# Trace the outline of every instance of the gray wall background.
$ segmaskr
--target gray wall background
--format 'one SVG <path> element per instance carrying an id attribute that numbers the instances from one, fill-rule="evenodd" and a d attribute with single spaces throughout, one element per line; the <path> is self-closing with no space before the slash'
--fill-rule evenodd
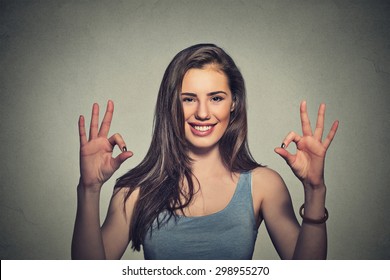
<path id="1" fill-rule="evenodd" d="M 212 42 L 221 46 L 236 60 L 247 82 L 249 109 L 249 142 L 254 158 L 278 171 L 286 181 L 297 210 L 303 201 L 302 188 L 285 163 L 273 151 L 291 129 L 300 132 L 299 102 L 306 98 L 313 124 L 319 102 L 327 102 L 328 108 L 326 125 L 328 129 L 334 119 L 340 119 L 340 129 L 328 153 L 326 171 L 328 190 L 327 196 L 329 243 L 329 259 L 390 259 L 389 123 L 390 53 L 390 1 L 248 1 L 1 1 L 0 5 L 0 152 L 1 156 L 0 183 L 0 259 L 69 259 L 71 238 L 76 207 L 76 187 L 78 180 L 78 143 L 77 120 L 81 113 L 89 118 L 92 102 L 98 102 L 104 107 L 108 99 L 115 100 L 116 110 L 111 132 L 120 132 L 135 155 L 122 166 L 115 178 L 137 164 L 144 156 L 150 143 L 153 114 L 157 90 L 166 66 L 178 51 L 195 43 Z M 278 259 L 263 224 L 259 233 L 254 259 Z M 114 177 L 103 189 L 101 200 L 101 217 L 104 218 L 114 182 Z M 123 258 L 140 259 L 142 254 L 128 251 Z"/>

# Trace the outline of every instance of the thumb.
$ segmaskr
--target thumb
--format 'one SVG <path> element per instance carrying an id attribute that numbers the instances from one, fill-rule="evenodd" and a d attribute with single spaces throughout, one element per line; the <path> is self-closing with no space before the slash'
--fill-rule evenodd
<path id="1" fill-rule="evenodd" d="M 294 161 L 294 156 L 288 152 L 288 151 L 283 148 L 278 147 L 274 149 L 275 153 L 279 154 L 289 165 Z"/>
<path id="2" fill-rule="evenodd" d="M 118 169 L 122 163 L 128 159 L 129 158 L 133 156 L 133 153 L 130 151 L 126 151 L 121 153 L 117 156 L 117 157 L 113 159 L 113 165 L 115 169 Z"/>

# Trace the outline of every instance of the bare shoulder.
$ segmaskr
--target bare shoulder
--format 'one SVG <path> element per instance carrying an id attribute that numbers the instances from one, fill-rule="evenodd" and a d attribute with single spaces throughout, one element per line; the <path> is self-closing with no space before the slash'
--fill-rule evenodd
<path id="1" fill-rule="evenodd" d="M 281 188 L 285 188 L 285 184 L 282 178 L 279 174 L 279 173 L 272 169 L 267 167 L 258 167 L 252 171 L 252 176 L 253 184 L 254 188 L 257 188 L 266 189 L 270 191 L 276 191 Z"/>
<path id="2" fill-rule="evenodd" d="M 128 188 L 115 188 L 112 195 L 109 205 L 106 218 L 103 224 L 103 232 L 111 227 L 115 228 L 117 230 L 120 228 L 127 231 L 130 225 L 132 216 L 135 206 L 137 200 L 139 195 L 139 188 L 135 189 L 126 200 L 128 192 Z"/>
<path id="3" fill-rule="evenodd" d="M 120 188 L 114 189 L 110 204 L 110 209 L 111 207 L 114 211 L 119 209 L 123 210 L 123 206 L 125 206 L 126 214 L 131 214 L 139 196 L 139 188 L 135 188 L 134 190 L 126 200 L 129 190 L 128 188 L 122 187 L 124 188 Z"/>
<path id="4" fill-rule="evenodd" d="M 115 188 L 113 192 L 113 197 L 118 196 L 122 201 L 123 202 L 129 191 L 129 188 L 125 187 L 120 187 L 122 188 Z M 135 188 L 133 192 L 130 195 L 128 199 L 130 202 L 134 202 L 138 199 L 139 193 L 139 188 Z"/>
<path id="5" fill-rule="evenodd" d="M 288 195 L 288 191 L 284 182 L 282 178 L 279 173 L 272 169 L 267 167 L 258 167 L 252 171 L 252 181 L 253 195 L 256 200 L 261 203 L 267 200 L 273 200 L 273 198 Z"/>

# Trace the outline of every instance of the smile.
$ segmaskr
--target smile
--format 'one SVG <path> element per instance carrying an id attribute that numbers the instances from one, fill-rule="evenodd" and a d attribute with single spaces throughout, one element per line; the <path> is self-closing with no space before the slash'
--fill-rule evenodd
<path id="1" fill-rule="evenodd" d="M 206 136 L 211 134 L 216 124 L 205 124 L 193 123 L 189 123 L 192 133 L 197 136 Z"/>
<path id="2" fill-rule="evenodd" d="M 201 131 L 207 131 L 211 129 L 213 127 L 211 126 L 193 126 L 196 130 Z"/>

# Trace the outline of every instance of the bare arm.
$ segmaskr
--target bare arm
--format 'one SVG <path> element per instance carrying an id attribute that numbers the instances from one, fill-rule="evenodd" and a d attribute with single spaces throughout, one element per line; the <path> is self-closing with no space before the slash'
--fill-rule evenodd
<path id="1" fill-rule="evenodd" d="M 253 192 L 255 199 L 255 203 L 260 206 L 259 210 L 260 218 L 264 220 L 267 230 L 277 252 L 281 259 L 292 259 L 299 233 L 300 226 L 295 216 L 290 195 L 285 184 L 279 174 L 268 168 L 259 168 L 254 171 L 252 176 L 253 180 Z"/>
<path id="2" fill-rule="evenodd" d="M 84 116 L 80 116 L 79 121 L 80 151 L 80 177 L 79 184 L 77 188 L 77 211 L 72 242 L 72 259 L 103 259 L 119 254 L 113 254 L 109 248 L 112 244 L 103 235 L 100 225 L 99 203 L 101 187 L 107 181 L 126 159 L 132 156 L 132 153 L 126 151 L 125 144 L 121 136 L 116 134 L 107 139 L 108 134 L 113 114 L 114 106 L 112 101 L 108 101 L 107 108 L 100 129 L 98 128 L 99 106 L 96 104 L 93 105 L 89 137 L 87 141 Z M 113 210 L 119 207 L 120 196 L 113 196 L 110 205 L 111 212 L 116 214 L 108 217 L 108 220 L 119 220 L 120 215 L 127 216 L 124 214 Z M 117 145 L 123 152 L 115 158 L 112 157 L 113 148 Z M 124 234 L 128 234 L 128 229 Z"/>
<path id="3" fill-rule="evenodd" d="M 99 209 L 100 191 L 90 192 L 80 183 L 77 188 L 77 210 L 72 242 L 71 255 L 72 259 L 106 259 L 100 227 L 100 214 Z"/>
<path id="4" fill-rule="evenodd" d="M 312 224 L 302 223 L 301 226 L 296 218 L 290 195 L 286 186 L 280 175 L 269 169 L 261 170 L 262 175 L 258 176 L 254 176 L 254 181 L 255 187 L 260 187 L 264 196 L 261 203 L 261 215 L 264 219 L 267 230 L 276 249 L 281 259 L 326 259 L 327 245 L 326 224 Z M 324 194 L 320 192 L 313 194 L 312 201 L 305 201 L 305 205 L 310 205 L 318 202 L 317 208 L 324 209 L 322 202 L 324 198 Z M 309 194 L 306 194 L 305 199 L 309 199 Z"/>
<path id="5" fill-rule="evenodd" d="M 302 222 L 301 228 L 297 242 L 293 258 L 296 259 L 326 259 L 327 255 L 327 234 L 326 223 L 320 223 L 318 224 Z M 309 187 L 305 187 L 305 200 L 304 204 L 305 208 L 305 216 L 309 217 L 315 220 L 319 220 L 324 217 L 326 187 L 323 185 L 322 187 L 314 190 L 310 190 Z"/>

